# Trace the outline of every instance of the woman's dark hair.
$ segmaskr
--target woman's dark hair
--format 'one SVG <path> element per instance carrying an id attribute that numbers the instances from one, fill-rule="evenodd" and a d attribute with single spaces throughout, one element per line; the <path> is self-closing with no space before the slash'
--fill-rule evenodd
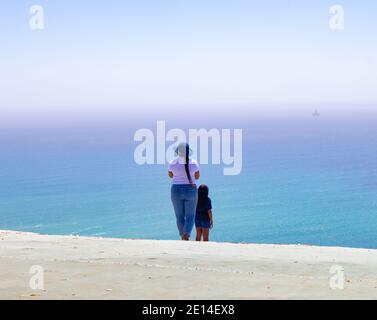
<path id="1" fill-rule="evenodd" d="M 205 185 L 200 185 L 198 189 L 198 206 L 203 206 L 206 202 L 208 198 L 209 192 L 209 188 Z"/>
<path id="2" fill-rule="evenodd" d="M 192 180 L 189 168 L 189 155 L 190 149 L 188 145 L 186 145 L 185 156 L 185 169 L 187 177 L 190 183 L 191 184 L 192 184 Z"/>
<path id="3" fill-rule="evenodd" d="M 189 162 L 190 148 L 188 144 L 186 143 L 181 143 L 176 150 L 176 154 L 177 153 L 180 155 L 184 155 L 185 157 L 185 168 L 186 174 L 190 184 L 192 184 L 192 180 L 189 168 Z"/>

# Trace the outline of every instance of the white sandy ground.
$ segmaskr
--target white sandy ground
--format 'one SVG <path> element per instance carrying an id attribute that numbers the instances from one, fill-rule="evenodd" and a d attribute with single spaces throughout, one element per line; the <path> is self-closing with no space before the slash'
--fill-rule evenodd
<path id="1" fill-rule="evenodd" d="M 0 231 L 0 299 L 191 299 L 377 299 L 377 250 L 305 246 L 297 245 L 266 245 L 143 240 L 110 239 L 68 236 L 53 236 L 7 231 Z M 345 286 L 343 290 L 332 290 L 329 285 L 330 269 L 334 265 L 343 266 L 345 273 Z M 32 276 L 29 272 L 32 265 L 42 266 L 44 270 L 44 291 L 30 289 L 29 282 Z"/>

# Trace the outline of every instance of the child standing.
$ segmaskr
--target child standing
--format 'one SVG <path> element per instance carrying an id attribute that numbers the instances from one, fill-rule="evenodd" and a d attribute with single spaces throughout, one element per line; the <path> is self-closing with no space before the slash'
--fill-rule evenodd
<path id="1" fill-rule="evenodd" d="M 206 185 L 201 185 L 198 189 L 198 202 L 196 210 L 195 223 L 197 233 L 196 236 L 196 241 L 201 241 L 202 236 L 204 241 L 209 241 L 209 231 L 213 226 L 213 220 L 211 200 L 208 195 L 210 191 Z"/>

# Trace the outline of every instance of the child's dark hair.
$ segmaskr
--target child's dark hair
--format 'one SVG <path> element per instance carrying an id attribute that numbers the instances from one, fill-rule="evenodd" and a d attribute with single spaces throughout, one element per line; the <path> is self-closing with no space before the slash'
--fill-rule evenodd
<path id="1" fill-rule="evenodd" d="M 209 189 L 206 185 L 202 184 L 204 185 L 200 185 L 198 189 L 198 205 L 199 207 L 205 204 L 208 198 L 209 193 Z"/>

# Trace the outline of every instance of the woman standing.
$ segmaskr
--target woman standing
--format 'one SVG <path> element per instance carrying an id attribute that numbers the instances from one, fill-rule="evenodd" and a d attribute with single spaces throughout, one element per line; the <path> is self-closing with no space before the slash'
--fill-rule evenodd
<path id="1" fill-rule="evenodd" d="M 175 212 L 178 230 L 182 240 L 189 240 L 194 224 L 196 209 L 198 198 L 196 183 L 200 176 L 199 169 L 197 162 L 189 157 L 191 151 L 189 145 L 185 143 L 181 143 L 176 150 L 177 157 L 170 162 L 169 166 L 168 175 L 172 179 L 171 198 Z"/>

